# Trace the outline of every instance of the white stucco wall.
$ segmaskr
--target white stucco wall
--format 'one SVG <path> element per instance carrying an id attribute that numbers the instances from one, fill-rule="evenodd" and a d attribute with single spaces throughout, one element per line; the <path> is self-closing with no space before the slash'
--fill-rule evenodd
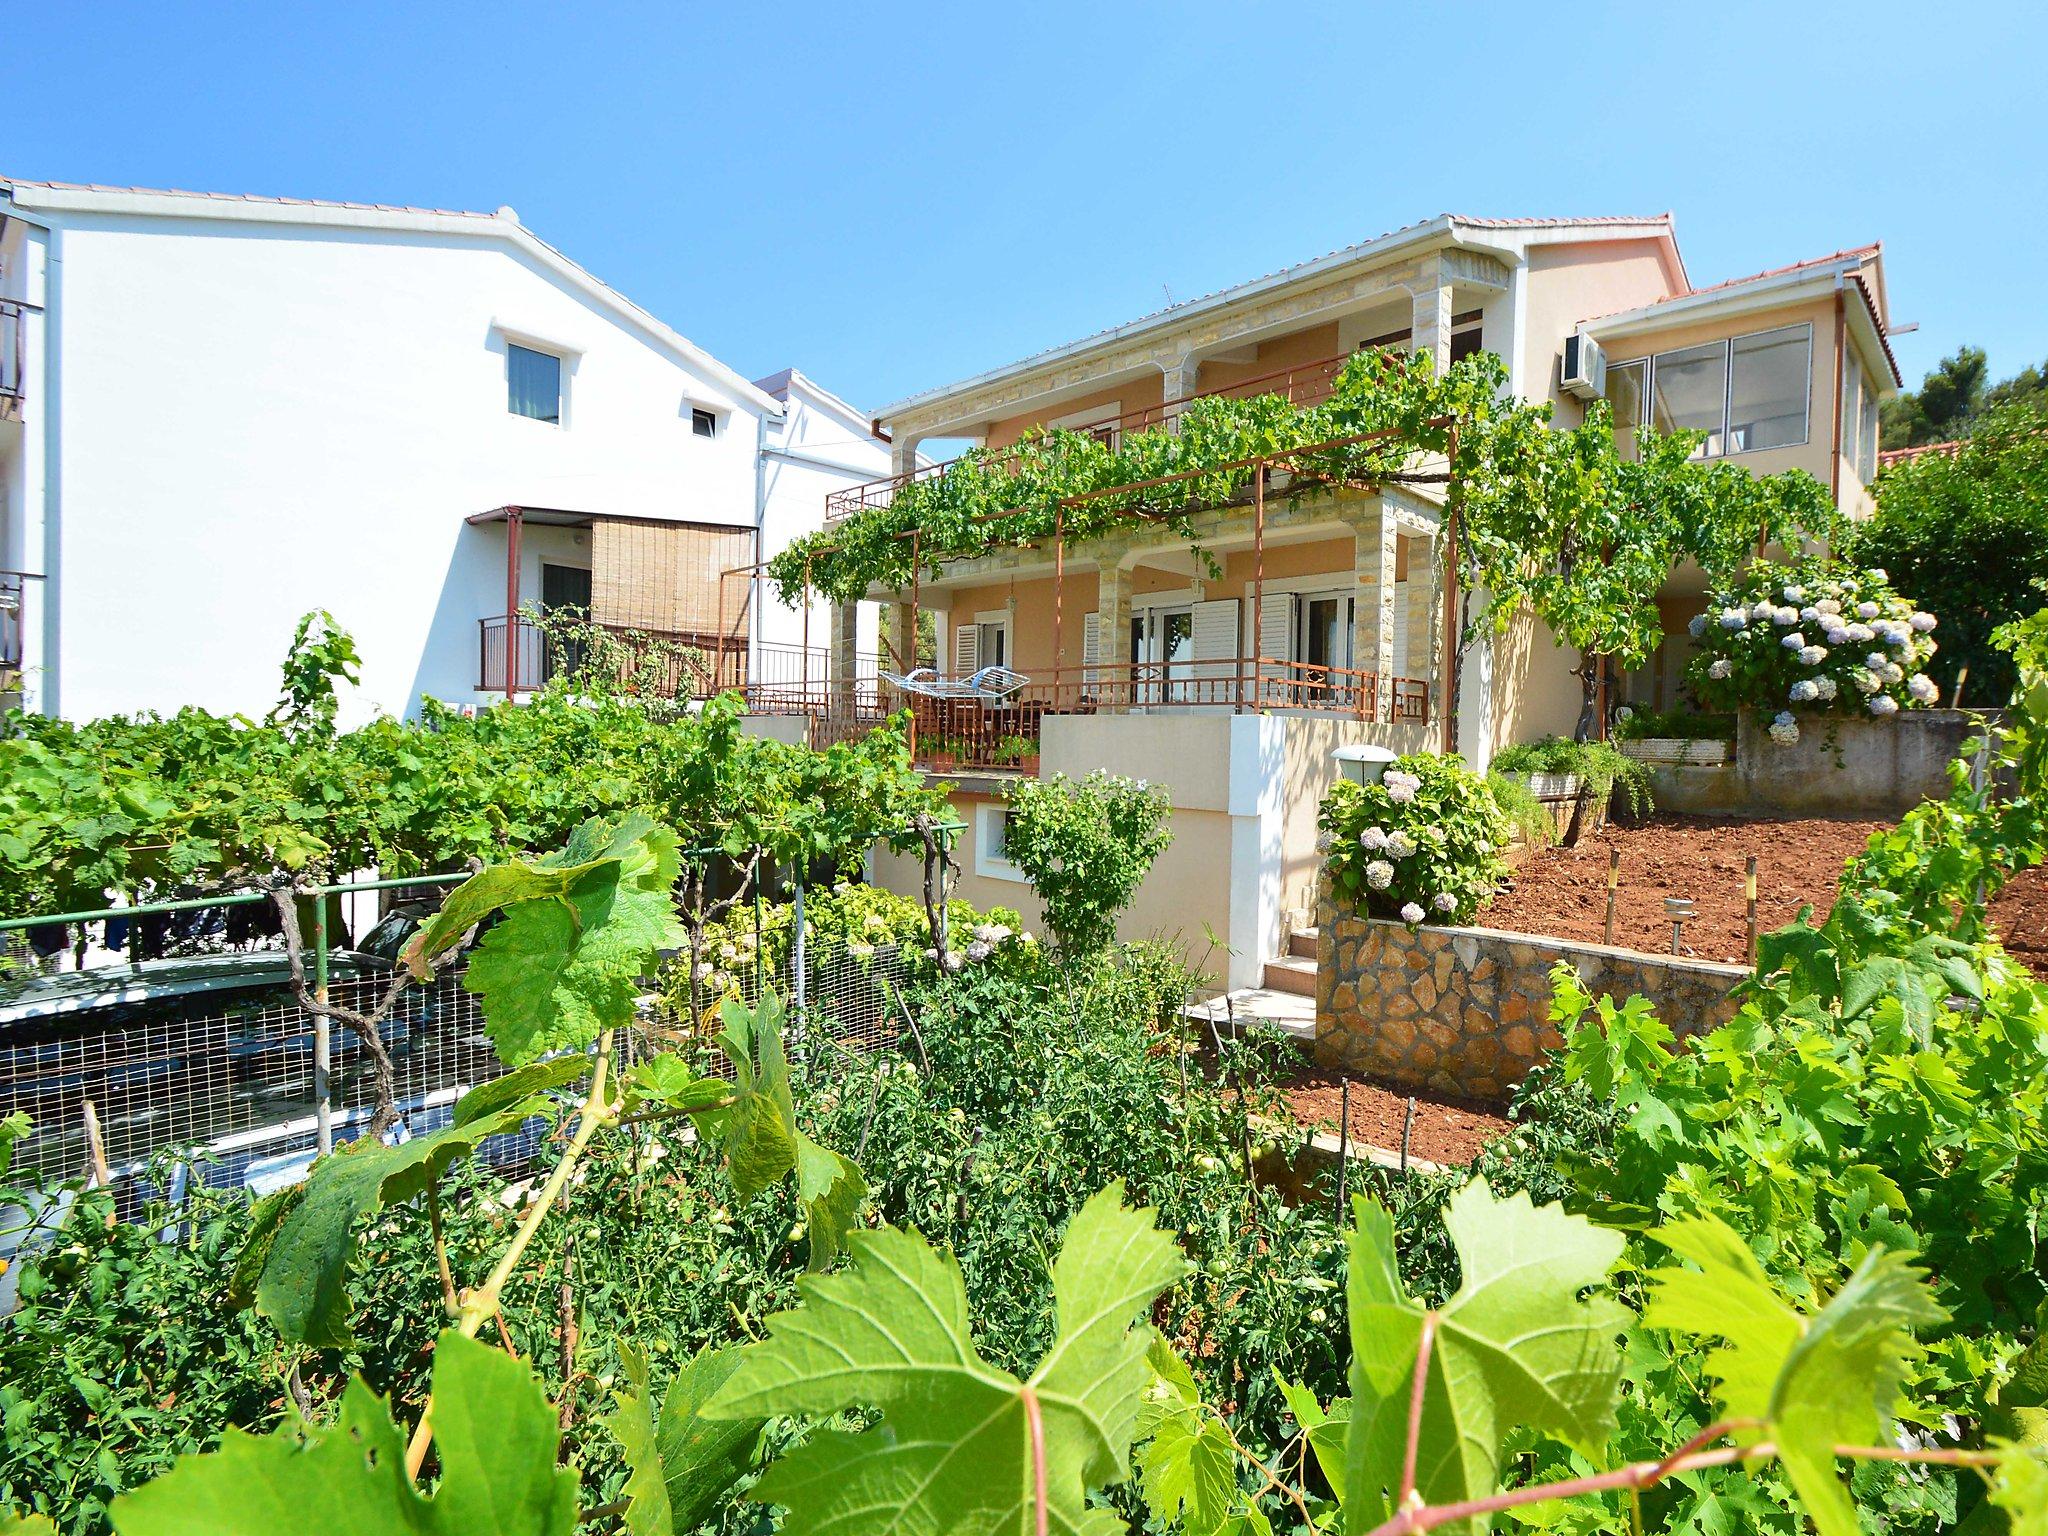
<path id="1" fill-rule="evenodd" d="M 506 504 L 752 526 L 762 421 L 775 403 L 634 318 L 628 305 L 600 302 L 490 217 L 450 230 L 419 219 L 371 229 L 316 209 L 297 220 L 210 216 L 214 203 L 194 201 L 201 218 L 72 209 L 29 213 L 48 226 L 47 334 L 32 361 L 22 438 L 50 444 L 47 464 L 0 439 L 7 561 L 50 573 L 45 705 L 73 717 L 191 704 L 254 712 L 269 707 L 292 626 L 306 609 L 325 606 L 357 637 L 365 663 L 350 715 L 414 709 L 422 693 L 467 701 L 477 684 L 478 618 L 504 611 L 504 529 L 465 527 L 464 516 Z M 565 353 L 563 424 L 543 424 L 507 410 L 506 339 Z M 527 527 L 523 599 L 538 599 L 541 557 L 588 564 L 588 534 Z M 769 512 L 777 538 L 822 516 L 823 489 L 778 476 Z M 721 413 L 715 439 L 692 433 L 693 405 Z M 862 470 L 886 473 L 886 449 L 876 443 Z M 47 509 L 47 537 L 30 508 Z"/>

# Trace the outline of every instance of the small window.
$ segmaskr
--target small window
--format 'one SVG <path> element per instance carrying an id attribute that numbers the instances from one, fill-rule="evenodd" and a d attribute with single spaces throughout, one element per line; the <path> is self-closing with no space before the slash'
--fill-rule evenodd
<path id="1" fill-rule="evenodd" d="M 508 409 L 513 414 L 558 425 L 561 417 L 561 357 L 508 342 Z"/>
<path id="2" fill-rule="evenodd" d="M 1653 423 L 1660 432 L 1700 431 L 1706 434 L 1701 451 L 1710 456 L 1725 452 L 1724 436 L 1728 353 L 1726 342 L 1716 342 L 1657 355 L 1651 397 Z"/>
<path id="3" fill-rule="evenodd" d="M 1810 327 L 1802 325 L 1736 337 L 1732 343 L 1728 451 L 1741 452 L 1800 444 L 1807 440 Z"/>
<path id="4" fill-rule="evenodd" d="M 1025 874 L 1009 857 L 1007 845 L 1008 810 L 1001 805 L 985 804 L 977 808 L 974 857 L 975 873 L 981 877 L 1020 882 L 1027 880 Z"/>
<path id="5" fill-rule="evenodd" d="M 695 435 L 706 438 L 716 438 L 719 419 L 714 411 L 702 408 L 692 408 L 692 428 Z"/>
<path id="6" fill-rule="evenodd" d="M 1620 363 L 1609 363 L 1606 370 L 1605 396 L 1611 406 L 1616 429 L 1632 429 L 1645 424 L 1646 414 L 1648 359 L 1638 359 Z"/>

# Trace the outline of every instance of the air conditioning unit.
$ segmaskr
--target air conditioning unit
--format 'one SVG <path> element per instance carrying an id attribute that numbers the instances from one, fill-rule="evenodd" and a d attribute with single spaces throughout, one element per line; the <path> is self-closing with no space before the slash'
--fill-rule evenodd
<path id="1" fill-rule="evenodd" d="M 1589 400 L 1604 397 L 1606 364 L 1604 354 L 1598 343 L 1584 333 L 1574 333 L 1566 338 L 1564 346 L 1561 386 L 1564 391 L 1581 399 Z"/>

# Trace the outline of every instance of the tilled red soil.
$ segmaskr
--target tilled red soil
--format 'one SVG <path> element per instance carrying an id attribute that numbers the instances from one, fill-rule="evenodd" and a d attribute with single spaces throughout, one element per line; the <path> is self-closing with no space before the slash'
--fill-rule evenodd
<path id="1" fill-rule="evenodd" d="M 1696 958 L 1741 963 L 1746 944 L 1745 860 L 1758 856 L 1759 933 L 1794 922 L 1803 903 L 1813 905 L 1817 919 L 1826 916 L 1845 862 L 1890 822 L 1867 820 L 1786 820 L 1657 816 L 1638 826 L 1612 824 L 1573 847 L 1535 852 L 1475 920 L 1484 926 L 1595 943 L 1603 942 L 1610 848 L 1622 851 L 1613 943 L 1658 954 L 1670 951 L 1672 935 L 1665 897 L 1690 897 L 1696 914 L 1685 923 L 1681 952 Z M 2048 913 L 2048 890 L 2044 890 L 2040 912 Z"/>
<path id="2" fill-rule="evenodd" d="M 1989 915 L 2008 951 L 2028 967 L 2038 979 L 2048 980 L 2048 865 L 2038 865 L 2015 876 L 1990 902 Z"/>
<path id="3" fill-rule="evenodd" d="M 1462 1164 L 1470 1161 L 1486 1144 L 1513 1129 L 1511 1123 L 1482 1103 L 1431 1095 L 1417 1095 L 1409 1143 L 1410 1157 L 1438 1164 Z M 1354 1076 L 1349 1095 L 1349 1127 L 1352 1141 L 1399 1152 L 1409 1097 Z M 1283 1088 L 1299 1124 L 1335 1131 L 1340 1126 L 1343 1074 L 1306 1066 L 1289 1078 Z"/>

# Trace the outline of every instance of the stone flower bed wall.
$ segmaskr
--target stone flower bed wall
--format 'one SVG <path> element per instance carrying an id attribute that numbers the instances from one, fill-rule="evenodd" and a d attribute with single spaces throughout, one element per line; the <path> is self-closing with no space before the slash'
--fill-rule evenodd
<path id="1" fill-rule="evenodd" d="M 1802 721 L 1799 741 L 1784 747 L 1768 738 L 1768 719 L 1746 712 L 1740 717 L 1735 760 L 1721 767 L 1659 765 L 1652 770 L 1654 799 L 1659 810 L 1687 814 L 1806 815 L 1829 816 L 1901 815 L 1926 798 L 1940 798 L 1948 793 L 1948 766 L 1966 740 L 1983 733 L 1983 716 L 1976 712 L 1941 709 L 1910 709 L 1883 720 L 1813 717 Z"/>
<path id="2" fill-rule="evenodd" d="M 1620 1000 L 1637 993 L 1649 998 L 1664 1021 L 1680 1035 L 1705 1032 L 1733 1015 L 1732 988 L 1749 973 L 1745 968 L 1480 928 L 1418 926 L 1334 910 L 1326 894 L 1320 906 L 1315 1056 L 1323 1066 L 1363 1072 L 1396 1086 L 1483 1099 L 1502 1099 L 1546 1053 L 1563 1045 L 1549 1021 L 1551 968 L 1561 960 L 1571 963 L 1591 992 Z"/>

